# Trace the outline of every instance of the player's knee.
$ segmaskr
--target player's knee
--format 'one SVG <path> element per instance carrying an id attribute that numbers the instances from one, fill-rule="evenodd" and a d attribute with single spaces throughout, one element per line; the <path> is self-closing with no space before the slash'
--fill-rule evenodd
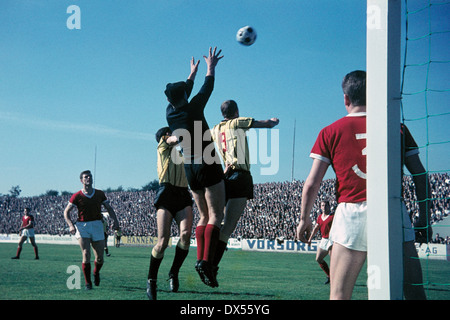
<path id="1" fill-rule="evenodd" d="M 181 230 L 180 235 L 180 241 L 183 241 L 185 243 L 190 243 L 191 233 L 191 231 L 189 230 Z"/>
<path id="2" fill-rule="evenodd" d="M 190 245 L 190 239 L 188 238 L 186 239 L 185 237 L 183 240 L 181 237 L 177 245 L 177 246 L 184 250 L 185 250 L 189 249 Z"/>
<path id="3" fill-rule="evenodd" d="M 209 214 L 204 212 L 200 214 L 200 218 L 198 222 L 198 225 L 206 225 L 208 222 L 209 218 Z"/>
<path id="4" fill-rule="evenodd" d="M 183 250 L 188 250 L 190 247 L 190 240 L 186 241 L 182 241 L 180 237 L 179 243 L 178 241 L 177 246 L 177 247 L 181 248 Z"/>
<path id="5" fill-rule="evenodd" d="M 164 257 L 164 253 L 166 248 L 164 248 L 157 244 L 153 247 L 151 255 L 153 255 L 151 256 L 158 259 L 162 259 Z"/>
<path id="6" fill-rule="evenodd" d="M 164 253 L 168 246 L 168 241 L 167 241 L 164 239 L 160 239 L 157 244 L 157 245 L 154 246 L 155 251 L 160 254 Z"/>
<path id="7" fill-rule="evenodd" d="M 82 249 L 82 253 L 83 261 L 86 262 L 90 261 L 90 250 L 88 250 L 84 249 L 83 251 Z"/>

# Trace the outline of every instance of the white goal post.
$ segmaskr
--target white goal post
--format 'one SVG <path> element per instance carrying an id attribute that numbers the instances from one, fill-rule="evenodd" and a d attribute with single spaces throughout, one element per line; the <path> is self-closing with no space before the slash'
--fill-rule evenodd
<path id="1" fill-rule="evenodd" d="M 368 299 L 373 300 L 398 300 L 403 298 L 403 261 L 401 207 L 401 177 L 400 132 L 401 46 L 401 0 L 367 0 L 367 66 L 367 209 L 367 228 L 368 252 L 367 256 L 368 286 Z"/>

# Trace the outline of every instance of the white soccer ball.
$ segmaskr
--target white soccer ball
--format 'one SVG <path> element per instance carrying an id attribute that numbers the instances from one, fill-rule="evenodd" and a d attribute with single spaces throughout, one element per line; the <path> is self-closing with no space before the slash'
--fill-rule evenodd
<path id="1" fill-rule="evenodd" d="M 243 45 L 248 46 L 252 45 L 255 41 L 257 37 L 257 34 L 254 28 L 249 26 L 246 26 L 239 29 L 236 35 L 236 40 Z"/>

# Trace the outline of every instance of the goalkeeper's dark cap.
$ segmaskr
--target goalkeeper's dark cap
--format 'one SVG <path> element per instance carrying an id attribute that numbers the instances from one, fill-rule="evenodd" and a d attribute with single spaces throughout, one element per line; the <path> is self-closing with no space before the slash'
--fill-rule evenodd
<path id="1" fill-rule="evenodd" d="M 186 83 L 182 81 L 179 82 L 171 83 L 166 84 L 166 89 L 164 92 L 170 102 L 177 102 L 183 99 L 186 91 Z"/>

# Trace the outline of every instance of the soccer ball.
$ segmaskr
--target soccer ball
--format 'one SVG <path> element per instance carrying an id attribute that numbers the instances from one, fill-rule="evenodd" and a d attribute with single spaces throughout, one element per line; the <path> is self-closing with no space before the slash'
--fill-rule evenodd
<path id="1" fill-rule="evenodd" d="M 239 29 L 236 35 L 236 40 L 243 45 L 248 46 L 252 45 L 255 41 L 257 37 L 257 36 L 256 32 L 254 28 L 249 26 L 246 26 Z"/>

